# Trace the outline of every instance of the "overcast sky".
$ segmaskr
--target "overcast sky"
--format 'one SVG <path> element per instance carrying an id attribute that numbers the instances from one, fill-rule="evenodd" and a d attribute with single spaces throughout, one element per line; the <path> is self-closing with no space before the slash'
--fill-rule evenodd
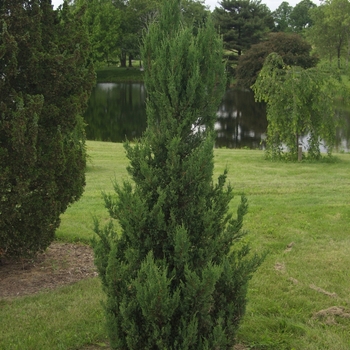
<path id="1" fill-rule="evenodd" d="M 273 11 L 284 1 L 288 1 L 289 5 L 294 7 L 295 5 L 301 1 L 302 0 L 262 0 L 261 2 L 267 5 L 271 11 Z M 218 0 L 205 0 L 205 2 L 210 8 L 212 10 L 216 7 L 218 7 Z M 52 4 L 54 5 L 54 8 L 58 8 L 56 7 L 63 3 L 63 0 L 52 0 Z M 316 0 L 312 1 L 318 5 L 319 5 L 319 1 Z"/>
<path id="2" fill-rule="evenodd" d="M 297 3 L 301 1 L 302 0 L 262 0 L 261 3 L 266 4 L 272 12 L 273 11 L 284 1 L 286 1 L 290 4 L 289 5 L 294 7 Z M 212 10 L 216 7 L 219 7 L 218 0 L 205 0 L 205 3 L 210 6 L 211 11 Z M 58 0 L 53 0 L 56 1 Z"/>

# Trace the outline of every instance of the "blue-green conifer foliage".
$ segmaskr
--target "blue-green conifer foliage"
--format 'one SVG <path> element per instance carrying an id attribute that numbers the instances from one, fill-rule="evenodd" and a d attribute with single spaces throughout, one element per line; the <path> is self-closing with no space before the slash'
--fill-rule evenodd
<path id="1" fill-rule="evenodd" d="M 222 58 L 222 40 L 216 33 L 210 20 L 198 31 L 184 25 L 181 19 L 180 0 L 163 1 L 159 17 L 147 28 L 143 41 L 142 53 L 145 71 L 145 83 L 148 94 L 147 107 L 148 127 L 143 137 L 134 145 L 127 143 L 125 147 L 130 163 L 128 169 L 131 179 L 115 185 L 115 194 L 104 194 L 105 203 L 111 217 L 118 220 L 119 230 L 114 229 L 113 222 L 101 229 L 96 221 L 95 231 L 101 239 L 95 241 L 95 259 L 107 298 L 105 307 L 111 347 L 115 349 L 179 349 L 183 350 L 232 349 L 238 325 L 244 313 L 248 280 L 261 262 L 261 258 L 248 256 L 250 248 L 241 242 L 234 245 L 244 234 L 241 230 L 244 216 L 247 210 L 247 200 L 243 197 L 235 215 L 229 212 L 229 204 L 233 196 L 232 188 L 226 185 L 226 172 L 213 184 L 213 168 L 214 126 L 217 108 L 225 89 L 225 73 Z"/>

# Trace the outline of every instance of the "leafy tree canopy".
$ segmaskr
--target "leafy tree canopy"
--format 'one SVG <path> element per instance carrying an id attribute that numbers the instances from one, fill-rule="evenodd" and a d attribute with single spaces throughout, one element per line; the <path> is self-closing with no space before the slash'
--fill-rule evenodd
<path id="1" fill-rule="evenodd" d="M 286 65 L 295 66 L 299 66 L 303 68 L 309 68 L 315 66 L 319 60 L 314 56 L 310 56 L 311 49 L 311 45 L 298 34 L 281 33 L 270 33 L 267 40 L 252 46 L 244 55 L 240 56 L 236 70 L 236 84 L 241 87 L 250 88 L 252 84 L 254 84 L 258 75 L 262 68 L 266 58 L 270 53 L 274 52 L 280 55 Z"/>
<path id="2" fill-rule="evenodd" d="M 350 51 L 349 52 L 350 45 L 349 41 L 350 33 L 350 2 L 347 0 L 331 0 L 325 2 L 320 6 L 311 10 L 310 15 L 314 25 L 307 31 L 307 38 L 314 44 L 316 52 L 317 52 L 323 57 L 327 58 L 331 61 L 336 57 L 338 68 L 341 68 L 341 58 L 345 56 L 348 63 Z"/>
<path id="3" fill-rule="evenodd" d="M 71 5 L 72 11 L 76 11 L 82 8 L 85 10 L 83 20 L 89 34 L 92 56 L 95 63 L 109 63 L 112 61 L 116 61 L 120 50 L 118 45 L 118 41 L 121 35 L 121 31 L 120 29 L 122 18 L 121 11 L 114 6 L 111 0 L 75 0 Z"/>
<path id="4" fill-rule="evenodd" d="M 274 31 L 281 32 L 290 32 L 292 31 L 291 18 L 291 14 L 293 10 L 293 7 L 289 5 L 289 3 L 285 1 L 283 1 L 280 5 L 272 14 L 275 24 L 275 26 Z"/>
<path id="5" fill-rule="evenodd" d="M 210 13 L 210 12 L 207 8 L 204 0 L 183 0 L 181 3 L 182 8 L 182 12 L 184 20 L 188 25 L 192 25 L 196 28 L 197 28 L 204 24 L 208 17 Z"/>
<path id="6" fill-rule="evenodd" d="M 309 28 L 313 25 L 313 21 L 311 17 L 310 18 L 310 14 L 309 10 L 314 8 L 317 7 L 311 0 L 303 0 L 296 4 L 292 11 L 290 15 L 291 24 L 294 32 L 301 33 L 304 29 Z"/>
<path id="7" fill-rule="evenodd" d="M 301 136 L 306 136 L 308 144 L 307 149 L 309 158 L 314 159 L 321 158 L 320 146 L 322 142 L 327 148 L 329 156 L 335 143 L 335 109 L 334 98 L 339 86 L 332 77 L 316 68 L 305 69 L 293 66 L 287 66 L 279 54 L 271 53 L 266 59 L 263 67 L 253 87 L 256 100 L 267 102 L 267 116 L 268 122 L 266 154 L 268 158 L 277 159 L 287 154 L 290 159 L 296 160 Z"/>
<path id="8" fill-rule="evenodd" d="M 93 55 L 95 62 L 109 63 L 119 60 L 122 67 L 132 66 L 132 60 L 140 55 L 140 44 L 143 31 L 158 12 L 161 0 L 75 0 L 71 2 L 73 7 L 78 6 L 83 6 L 87 7 L 85 18 L 85 22 L 89 31 L 93 51 Z M 184 18 L 187 23 L 194 23 L 196 27 L 202 25 L 207 17 L 209 12 L 206 8 L 203 0 L 183 0 L 181 4 Z"/>

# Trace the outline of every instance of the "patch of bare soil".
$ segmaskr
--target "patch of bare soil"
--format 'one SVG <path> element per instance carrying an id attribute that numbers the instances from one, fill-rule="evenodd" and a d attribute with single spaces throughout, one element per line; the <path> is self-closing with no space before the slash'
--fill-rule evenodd
<path id="1" fill-rule="evenodd" d="M 316 286 L 313 284 L 312 283 L 309 287 L 314 290 L 318 292 L 334 298 L 338 297 L 336 296 L 338 295 L 334 292 L 332 293 L 325 290 L 321 288 Z"/>
<path id="2" fill-rule="evenodd" d="M 345 308 L 344 307 L 332 306 L 330 308 L 318 311 L 314 316 L 315 317 L 325 317 L 330 315 L 335 316 L 339 316 L 345 318 L 350 318 L 350 312 L 345 310 Z"/>
<path id="3" fill-rule="evenodd" d="M 45 290 L 51 290 L 64 285 L 70 284 L 89 277 L 98 276 L 94 265 L 92 248 L 86 245 L 66 243 L 53 242 L 44 253 L 40 254 L 34 259 L 26 259 L 19 261 L 14 261 L 2 259 L 0 263 L 0 298 L 8 298 L 32 294 Z"/>
<path id="4" fill-rule="evenodd" d="M 338 324 L 338 323 L 335 317 L 336 316 L 343 318 L 350 318 L 350 312 L 346 310 L 345 309 L 344 307 L 332 306 L 332 307 L 322 310 L 321 310 L 314 314 L 314 318 L 318 318 L 323 320 L 323 322 L 327 325 L 334 325 Z"/>
<path id="5" fill-rule="evenodd" d="M 288 244 L 284 252 L 290 252 L 292 249 L 294 245 L 294 242 L 292 242 Z"/>

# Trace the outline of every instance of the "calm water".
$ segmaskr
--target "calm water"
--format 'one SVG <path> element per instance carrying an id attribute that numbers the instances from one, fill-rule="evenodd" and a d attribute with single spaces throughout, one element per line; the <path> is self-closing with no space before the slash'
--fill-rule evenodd
<path id="1" fill-rule="evenodd" d="M 146 95 L 144 85 L 139 83 L 122 83 L 118 84 L 110 83 L 99 83 L 93 90 L 89 102 L 87 110 L 84 117 L 87 124 L 86 132 L 88 140 L 93 140 L 119 142 L 125 141 L 126 139 L 130 140 L 141 136 L 146 127 L 145 99 Z"/>
<path id="2" fill-rule="evenodd" d="M 84 116 L 87 124 L 86 133 L 89 140 L 120 142 L 140 137 L 146 128 L 146 117 L 145 106 L 146 92 L 143 83 L 100 83 L 95 87 L 90 98 L 88 108 Z M 215 127 L 217 133 L 216 146 L 231 148 L 263 148 L 267 125 L 265 105 L 261 103 L 255 103 L 252 92 L 231 89 L 226 92 L 217 113 L 217 120 Z M 342 128 L 338 130 L 338 144 L 340 149 L 350 150 L 350 117 L 348 112 L 338 112 L 344 124 Z"/>

